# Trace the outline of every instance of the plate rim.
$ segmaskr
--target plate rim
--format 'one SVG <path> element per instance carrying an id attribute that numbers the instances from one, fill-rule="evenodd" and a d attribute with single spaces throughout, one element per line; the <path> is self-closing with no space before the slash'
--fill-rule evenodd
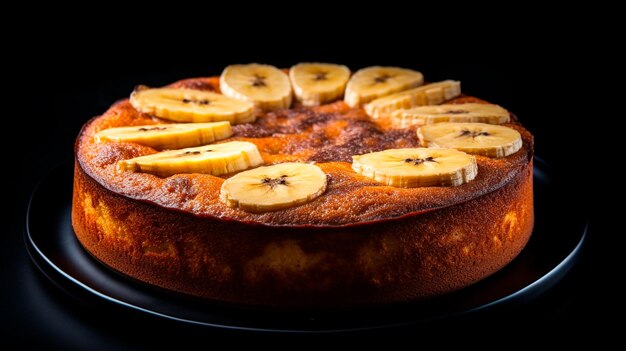
<path id="1" fill-rule="evenodd" d="M 417 320 L 349 328 L 310 329 L 298 328 L 291 329 L 245 326 L 215 323 L 184 318 L 158 311 L 131 303 L 97 290 L 86 283 L 66 272 L 42 251 L 31 233 L 32 229 L 30 223 L 32 204 L 43 185 L 50 176 L 66 167 L 72 162 L 66 162 L 55 167 L 45 174 L 34 188 L 29 199 L 25 219 L 24 239 L 28 254 L 35 265 L 42 273 L 56 285 L 59 285 L 57 281 L 47 273 L 38 261 L 42 260 L 53 271 L 75 286 L 107 302 L 135 311 L 177 322 L 199 326 L 230 330 L 305 334 L 336 333 L 358 331 L 377 330 L 404 326 L 421 323 L 464 314 L 469 314 L 488 310 L 500 305 L 518 300 L 525 296 L 543 292 L 558 283 L 571 269 L 575 264 L 587 240 L 589 225 L 589 216 L 585 214 L 582 232 L 573 248 L 556 265 L 536 279 L 518 290 L 489 302 L 461 311 L 449 312 L 444 316 L 435 316 Z M 544 173 L 551 171 L 551 166 L 539 157 L 535 156 L 535 160 L 545 169 L 540 171 Z"/>

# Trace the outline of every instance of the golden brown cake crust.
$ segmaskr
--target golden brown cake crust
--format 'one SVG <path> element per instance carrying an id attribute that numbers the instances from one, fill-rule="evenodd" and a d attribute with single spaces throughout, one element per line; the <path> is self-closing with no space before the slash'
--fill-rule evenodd
<path id="1" fill-rule="evenodd" d="M 418 146 L 415 129 L 395 130 L 384 124 L 371 123 L 360 109 L 351 109 L 341 102 L 310 109 L 298 108 L 264 115 L 255 123 L 235 126 L 233 139 L 255 142 L 267 164 L 289 161 L 315 161 L 330 176 L 327 193 L 307 204 L 275 212 L 255 214 L 229 208 L 217 200 L 223 178 L 198 174 L 184 174 L 161 178 L 148 174 L 121 172 L 115 167 L 118 160 L 156 152 L 151 148 L 129 143 L 95 143 L 93 134 L 105 128 L 166 122 L 138 112 L 125 100 L 117 103 L 103 115 L 85 125 L 77 141 L 72 220 L 78 239 L 89 252 L 104 263 L 129 276 L 154 285 L 220 302 L 284 308 L 323 306 L 329 307 L 406 301 L 443 294 L 469 285 L 495 272 L 513 259 L 528 241 L 533 225 L 532 178 L 532 136 L 517 123 L 508 124 L 522 133 L 525 146 L 518 152 L 500 160 L 477 156 L 479 171 L 475 181 L 456 187 L 437 187 L 406 189 L 385 186 L 351 171 L 349 156 L 382 149 Z M 182 81 L 172 85 L 200 89 L 217 90 L 217 78 L 201 78 Z M 481 101 L 464 96 L 451 102 Z"/>
<path id="2" fill-rule="evenodd" d="M 521 132 L 524 142 L 523 149 L 506 158 L 494 159 L 476 155 L 479 171 L 478 176 L 471 182 L 458 187 L 400 188 L 385 186 L 371 179 L 355 173 L 351 168 L 351 156 L 390 148 L 419 147 L 415 128 L 397 129 L 370 121 L 362 109 L 350 109 L 343 101 L 319 107 L 285 110 L 261 116 L 256 123 L 233 126 L 234 136 L 221 142 L 237 140 L 249 141 L 256 144 L 266 164 L 285 162 L 305 162 L 316 161 L 322 170 L 330 176 L 326 194 L 306 204 L 278 211 L 255 214 L 230 208 L 219 200 L 219 190 L 224 179 L 206 174 L 178 174 L 164 179 L 150 174 L 118 171 L 117 161 L 158 152 L 152 148 L 132 143 L 111 142 L 95 143 L 93 136 L 97 131 L 113 127 L 165 123 L 169 122 L 138 112 L 126 99 L 114 105 L 100 117 L 89 122 L 82 131 L 77 142 L 77 161 L 85 171 L 107 189 L 134 199 L 151 202 L 161 206 L 201 216 L 271 225 L 288 225 L 339 226 L 387 219 L 464 202 L 500 188 L 529 163 L 532 156 L 532 136 L 517 123 L 507 125 Z M 218 78 L 187 79 L 172 86 L 199 88 L 218 91 Z M 450 101 L 454 103 L 480 100 L 468 96 Z"/>

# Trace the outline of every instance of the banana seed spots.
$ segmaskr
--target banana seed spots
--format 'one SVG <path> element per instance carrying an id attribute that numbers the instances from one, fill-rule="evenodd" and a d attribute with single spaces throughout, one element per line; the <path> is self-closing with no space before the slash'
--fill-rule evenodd
<path id="1" fill-rule="evenodd" d="M 275 187 L 279 185 L 286 185 L 288 184 L 286 179 L 288 175 L 281 175 L 281 177 L 277 178 L 272 178 L 266 177 L 262 179 L 262 184 L 265 184 L 269 186 L 273 189 Z"/>
<path id="2" fill-rule="evenodd" d="M 404 160 L 404 162 L 409 163 L 411 163 L 415 165 L 419 165 L 426 162 L 432 162 L 439 163 L 432 157 L 429 157 L 425 158 L 408 158 Z"/>
<path id="3" fill-rule="evenodd" d="M 265 79 L 268 77 L 261 76 L 255 73 L 254 78 L 252 81 L 252 86 L 257 87 L 265 87 L 268 85 L 265 83 Z"/>
<path id="4" fill-rule="evenodd" d="M 185 99 L 187 98 L 183 99 L 183 103 L 191 103 L 201 105 L 209 105 L 210 103 L 210 101 L 206 99 L 201 100 L 189 99 Z"/>
<path id="5" fill-rule="evenodd" d="M 386 74 L 382 74 L 384 75 L 379 76 L 374 79 L 374 82 L 375 84 L 380 83 L 384 83 L 389 79 L 393 77 L 393 76 Z"/>
<path id="6" fill-rule="evenodd" d="M 203 152 L 211 152 L 215 150 L 208 149 L 207 150 L 199 151 L 187 151 L 180 154 L 176 155 L 176 157 L 182 157 L 194 155 L 199 155 Z"/>
<path id="7" fill-rule="evenodd" d="M 328 72 L 319 72 L 315 74 L 314 81 L 318 81 L 327 80 L 327 78 Z"/>
<path id="8" fill-rule="evenodd" d="M 487 132 L 481 131 L 476 131 L 462 130 L 460 134 L 456 137 L 465 137 L 469 136 L 470 137 L 475 138 L 479 136 L 487 136 L 491 135 Z"/>
<path id="9" fill-rule="evenodd" d="M 187 151 L 179 155 L 181 156 L 196 155 L 198 155 L 202 152 L 198 151 Z"/>
<path id="10" fill-rule="evenodd" d="M 152 128 L 141 127 L 143 128 L 139 128 L 138 131 L 159 131 L 169 129 L 166 127 L 150 127 Z"/>
<path id="11" fill-rule="evenodd" d="M 470 111 L 460 110 L 448 110 L 450 111 L 446 111 L 445 113 L 450 114 L 468 114 L 469 112 Z"/>

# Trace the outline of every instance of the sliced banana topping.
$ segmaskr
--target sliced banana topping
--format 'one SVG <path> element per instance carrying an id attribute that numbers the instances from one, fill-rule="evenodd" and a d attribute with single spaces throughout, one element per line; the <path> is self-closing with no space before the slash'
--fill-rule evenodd
<path id="1" fill-rule="evenodd" d="M 440 104 L 461 94 L 460 81 L 447 80 L 392 94 L 372 101 L 363 107 L 368 115 L 374 118 L 390 117 L 392 113 L 399 110 L 412 108 L 417 106 L 430 105 L 435 105 Z"/>
<path id="2" fill-rule="evenodd" d="M 457 186 L 468 182 L 476 177 L 478 170 L 476 162 L 474 157 L 458 150 L 450 149 L 408 148 L 406 149 L 393 149 L 356 156 L 353 156 L 353 162 L 352 167 L 354 171 L 384 184 L 397 187 Z"/>
<path id="3" fill-rule="evenodd" d="M 148 125 L 112 128 L 103 130 L 95 134 L 95 138 L 97 142 L 109 141 L 132 142 L 159 149 L 177 149 L 207 144 L 230 137 L 233 133 L 231 126 L 229 122 L 212 122 L 209 123 L 167 124 Z"/>
<path id="4" fill-rule="evenodd" d="M 479 123 L 436 123 L 438 124 L 428 125 L 419 128 L 417 134 L 423 146 L 434 147 L 453 148 L 467 153 L 481 155 L 491 157 L 505 157 L 518 151 L 522 146 L 522 140 L 519 132 L 511 128 L 501 126 Z"/>
<path id="5" fill-rule="evenodd" d="M 220 199 L 230 207 L 237 208 L 250 212 L 264 212 L 282 209 L 303 204 L 312 200 L 324 193 L 327 185 L 327 178 L 325 174 L 318 166 L 304 163 L 283 163 L 270 166 L 262 167 L 240 173 L 226 180 L 221 187 Z"/>
<path id="6" fill-rule="evenodd" d="M 343 96 L 347 82 L 350 77 L 350 71 L 348 67 L 342 65 L 323 63 L 300 63 L 290 68 L 289 74 L 290 79 L 297 100 L 304 106 L 316 106 L 334 101 Z"/>
<path id="7" fill-rule="evenodd" d="M 358 107 L 375 99 L 391 94 L 419 86 L 423 84 L 423 75 L 419 72 L 407 69 L 395 67 L 390 67 L 372 66 L 358 71 L 354 74 L 347 84 L 344 100 L 350 107 Z"/>
<path id="8" fill-rule="evenodd" d="M 292 90 L 289 78 L 284 72 L 274 66 L 252 63 L 254 64 L 236 65 L 232 65 L 225 68 L 220 77 L 220 89 L 224 95 L 237 99 L 251 102 L 258 108 L 264 111 L 270 111 L 287 108 L 291 105 L 292 99 Z"/>
<path id="9" fill-rule="evenodd" d="M 131 95 L 130 102 L 138 111 L 177 122 L 204 122 L 227 121 L 233 124 L 254 122 L 253 105 L 248 102 L 230 98 L 223 95 L 205 91 L 187 89 L 138 87 Z"/>
<path id="10" fill-rule="evenodd" d="M 181 173 L 203 173 L 217 175 L 229 174 L 263 164 L 263 161 L 255 144 L 248 142 L 235 141 L 226 143 L 209 145 L 198 147 L 167 151 L 122 161 L 119 162 L 119 167 L 124 170 L 149 173 L 163 177 Z"/>
<path id="11" fill-rule="evenodd" d="M 469 103 L 463 104 L 446 104 L 431 106 L 421 106 L 408 109 L 395 111 L 392 115 L 392 121 L 395 126 L 403 127 L 407 127 L 411 125 L 422 125 L 445 122 L 451 122 L 460 123 L 465 122 L 495 124 L 502 124 L 510 121 L 510 115 L 507 110 L 497 105 L 491 104 Z"/>

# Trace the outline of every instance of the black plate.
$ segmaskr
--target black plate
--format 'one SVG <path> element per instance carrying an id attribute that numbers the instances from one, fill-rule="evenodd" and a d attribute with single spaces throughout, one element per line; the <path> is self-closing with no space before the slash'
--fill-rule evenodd
<path id="1" fill-rule="evenodd" d="M 550 167 L 536 157 L 534 170 L 536 224 L 530 241 L 521 254 L 509 265 L 489 278 L 462 290 L 436 299 L 408 304 L 370 308 L 361 310 L 317 311 L 293 313 L 244 309 L 211 304 L 137 282 L 112 271 L 88 254 L 77 241 L 71 225 L 71 204 L 73 165 L 68 164 L 55 170 L 43 180 L 32 195 L 27 216 L 26 242 L 32 259 L 42 272 L 59 286 L 77 297 L 104 300 L 145 313 L 183 322 L 220 328 L 294 332 L 326 332 L 388 327 L 428 321 L 477 311 L 535 296 L 557 283 L 572 267 L 585 239 L 587 220 L 585 216 L 575 212 L 575 204 L 560 204 L 551 186 Z M 568 218 L 559 217 L 564 211 L 554 212 L 550 209 L 557 205 L 573 207 Z"/>

